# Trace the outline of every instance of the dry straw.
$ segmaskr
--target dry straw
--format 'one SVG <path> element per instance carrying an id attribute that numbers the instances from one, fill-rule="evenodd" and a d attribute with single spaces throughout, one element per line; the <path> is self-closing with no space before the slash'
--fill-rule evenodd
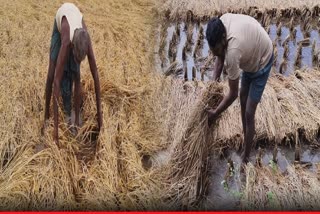
<path id="1" fill-rule="evenodd" d="M 215 108 L 219 104 L 222 99 L 222 87 L 213 82 L 201 96 L 196 105 L 192 110 L 191 114 L 187 121 L 187 125 L 181 141 L 177 146 L 171 162 L 172 167 L 169 179 L 173 183 L 171 191 L 172 196 L 176 205 L 180 205 L 185 208 L 198 205 L 205 196 L 207 192 L 208 185 L 209 157 L 209 153 L 208 148 L 212 139 L 210 139 L 208 123 L 206 108 L 211 107 Z"/>
<path id="2" fill-rule="evenodd" d="M 82 10 L 92 41 L 100 78 L 104 127 L 97 137 L 96 132 L 96 113 L 94 87 L 87 61 L 81 65 L 82 87 L 84 102 L 82 109 L 82 125 L 77 136 L 72 136 L 64 120 L 61 107 L 59 133 L 61 145 L 60 151 L 52 142 L 52 118 L 42 136 L 41 132 L 44 110 L 44 92 L 49 56 L 49 44 L 55 12 L 62 2 L 53 2 L 33 3 L 14 0 L 3 2 L 0 12 L 1 19 L 0 24 L 2 31 L 0 43 L 0 72 L 1 78 L 0 123 L 0 209 L 13 210 L 133 210 L 179 209 L 183 205 L 188 208 L 197 207 L 207 187 L 207 162 L 208 152 L 232 146 L 242 146 L 242 132 L 239 101 L 235 102 L 212 129 L 208 129 L 204 109 L 211 101 L 216 104 L 221 98 L 221 92 L 227 93 L 227 84 L 207 85 L 202 82 L 187 82 L 177 78 L 165 77 L 153 71 L 154 34 L 158 21 L 155 10 L 157 4 L 146 0 L 130 1 L 124 0 L 103 2 L 90 0 L 86 2 L 74 1 Z M 312 141 L 316 135 L 319 127 L 319 72 L 315 71 L 299 72 L 287 78 L 277 75 L 270 79 L 257 113 L 257 139 L 265 138 L 278 143 L 303 127 L 307 139 Z M 182 17 L 185 11 L 192 10 L 191 20 L 203 15 L 212 16 L 216 10 L 223 11 L 229 5 L 242 6 L 231 1 L 227 2 L 208 1 L 182 1 L 166 0 L 157 12 L 162 13 L 170 7 L 172 11 L 168 15 L 171 19 Z M 261 0 L 243 3 L 243 13 L 247 12 L 247 4 L 265 8 Z M 246 201 L 253 199 L 255 191 L 247 190 Z M 286 6 L 299 7 L 299 1 L 288 1 Z M 283 200 L 294 193 L 284 192 L 278 196 Z M 309 179 L 307 184 L 319 186 L 314 179 Z M 269 10 L 270 16 L 279 14 L 279 11 Z M 306 1 L 306 5 L 312 8 L 314 1 Z M 298 12 L 309 13 L 315 11 L 303 9 Z M 272 1 L 268 4 L 278 6 L 279 2 Z M 249 10 L 258 16 L 260 11 Z M 283 181 L 283 186 L 291 183 Z M 310 199 L 311 206 L 315 201 Z M 208 68 L 212 60 L 208 60 Z M 309 188 L 301 188 L 308 192 Z M 248 179 L 247 185 L 252 185 Z M 253 189 L 260 187 L 253 185 Z"/>

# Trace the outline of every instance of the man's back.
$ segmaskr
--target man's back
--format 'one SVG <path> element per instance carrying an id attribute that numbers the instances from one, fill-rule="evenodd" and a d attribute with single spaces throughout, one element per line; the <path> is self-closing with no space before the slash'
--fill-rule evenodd
<path id="1" fill-rule="evenodd" d="M 273 49 L 272 42 L 267 33 L 263 28 L 258 21 L 251 17 L 246 15 L 237 14 L 233 14 L 227 13 L 220 17 L 220 18 L 226 29 L 227 35 L 228 44 L 228 48 L 226 58 L 228 58 L 228 52 L 234 54 L 240 54 L 240 60 L 239 58 L 240 67 L 243 71 L 248 72 L 256 72 L 267 65 L 272 55 Z"/>

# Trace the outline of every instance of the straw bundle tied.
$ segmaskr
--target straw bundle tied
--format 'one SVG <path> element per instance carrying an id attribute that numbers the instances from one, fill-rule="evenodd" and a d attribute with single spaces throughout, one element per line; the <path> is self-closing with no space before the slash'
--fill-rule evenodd
<path id="1" fill-rule="evenodd" d="M 173 201 L 177 205 L 186 208 L 196 207 L 205 195 L 208 187 L 209 153 L 208 148 L 211 141 L 208 137 L 209 128 L 208 125 L 206 108 L 209 106 L 212 107 L 216 107 L 220 102 L 223 96 L 222 91 L 222 87 L 212 82 L 197 102 L 192 111 L 187 123 L 187 128 L 183 135 L 181 142 L 177 145 L 171 162 L 172 166 L 172 170 L 170 175 L 170 179 L 173 185 L 171 191 L 174 198 Z"/>

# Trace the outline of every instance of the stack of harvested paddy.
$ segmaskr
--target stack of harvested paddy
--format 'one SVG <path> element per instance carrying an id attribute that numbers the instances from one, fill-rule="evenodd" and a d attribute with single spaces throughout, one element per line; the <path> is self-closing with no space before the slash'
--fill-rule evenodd
<path id="1" fill-rule="evenodd" d="M 265 166 L 261 168 L 257 168 L 250 164 L 246 167 L 246 183 L 244 191 L 244 197 L 240 200 L 244 210 L 283 210 L 294 209 L 294 210 L 302 208 L 306 210 L 316 210 L 320 209 L 319 203 L 320 199 L 319 193 L 320 189 L 319 187 L 320 183 L 317 174 L 309 171 L 300 167 L 295 167 L 289 166 L 286 173 L 282 174 L 276 167 Z M 319 168 L 316 172 L 319 173 Z"/>
<path id="2" fill-rule="evenodd" d="M 270 34 L 270 26 L 266 26 L 268 27 L 265 27 L 265 29 L 268 34 Z"/>
<path id="3" fill-rule="evenodd" d="M 160 58 L 161 62 L 161 66 L 163 69 L 165 62 L 166 64 L 166 55 L 167 53 L 165 52 L 165 48 L 167 44 L 167 40 L 165 35 L 163 38 L 162 36 L 160 40 L 159 51 L 158 51 Z"/>
<path id="4" fill-rule="evenodd" d="M 275 66 L 277 62 L 278 54 L 278 50 L 276 46 L 274 46 L 274 57 L 273 66 Z"/>
<path id="5" fill-rule="evenodd" d="M 284 48 L 283 58 L 285 61 L 288 57 L 289 53 L 289 47 L 288 43 L 285 43 Z"/>
<path id="6" fill-rule="evenodd" d="M 188 73 L 187 66 L 185 66 L 184 69 L 184 80 L 187 81 L 188 81 Z"/>
<path id="7" fill-rule="evenodd" d="M 306 133 L 306 139 L 311 142 L 315 139 L 320 122 L 320 114 L 318 98 L 320 95 L 315 89 L 320 86 L 315 80 L 320 76 L 314 72 L 300 72 L 301 80 L 294 76 L 286 77 L 279 75 L 272 76 L 268 81 L 261 102 L 258 106 L 256 114 L 256 139 L 267 139 L 271 142 L 279 143 L 287 136 L 294 135 L 297 130 L 303 128 Z M 226 147 L 239 148 L 243 141 L 242 127 L 239 100 L 236 100 L 222 115 L 213 133 L 215 141 L 211 149 L 221 150 Z M 225 84 L 225 94 L 228 88 Z"/>
<path id="8" fill-rule="evenodd" d="M 182 60 L 185 61 L 186 61 L 187 57 L 186 50 L 187 52 L 186 48 L 187 50 L 187 45 L 185 44 L 182 50 Z"/>
<path id="9" fill-rule="evenodd" d="M 295 27 L 292 33 L 291 33 L 293 41 L 294 40 L 296 40 L 297 30 Z"/>
<path id="10" fill-rule="evenodd" d="M 320 113 L 318 101 L 319 92 L 315 92 L 315 94 L 312 94 L 309 92 L 311 88 L 319 87 L 319 83 L 311 80 L 310 76 L 317 77 L 318 75 L 313 72 L 310 75 L 305 72 L 298 72 L 299 76 L 299 80 L 295 75 L 290 76 L 286 81 L 282 82 L 277 82 L 274 86 L 278 94 L 278 98 L 281 105 L 282 111 L 281 115 L 283 122 L 285 125 L 283 128 L 284 132 L 294 134 L 296 130 L 301 129 L 305 130 L 306 139 L 311 142 L 315 138 L 317 134 L 317 130 L 319 129 Z M 279 84 L 283 84 L 283 82 L 285 87 L 282 86 L 281 89 Z"/>
<path id="11" fill-rule="evenodd" d="M 187 17 L 186 21 L 189 23 L 192 23 L 194 20 L 194 16 L 192 11 L 190 10 L 188 11 L 187 12 Z"/>
<path id="12" fill-rule="evenodd" d="M 275 50 L 276 47 L 277 49 L 277 44 L 280 40 L 278 36 L 276 39 L 275 37 L 275 39 L 272 43 L 272 44 Z"/>
<path id="13" fill-rule="evenodd" d="M 174 32 L 172 37 L 172 41 L 171 39 L 169 46 L 169 50 L 168 54 L 171 62 L 174 62 L 176 60 L 177 54 L 177 47 L 180 37 L 179 38 L 176 32 Z"/>
<path id="14" fill-rule="evenodd" d="M 208 146 L 211 141 L 208 137 L 208 133 L 209 129 L 208 124 L 206 108 L 209 106 L 216 107 L 222 98 L 222 90 L 221 86 L 213 83 L 208 86 L 206 90 L 198 100 L 196 105 L 194 107 L 190 116 L 187 121 L 187 128 L 184 133 L 180 143 L 176 146 L 174 154 L 171 161 L 171 173 L 169 179 L 172 182 L 170 195 L 174 202 L 178 207 L 182 206 L 187 208 L 196 207 L 206 194 L 208 183 L 208 161 L 209 155 Z"/>
<path id="15" fill-rule="evenodd" d="M 289 34 L 284 40 L 282 44 L 282 46 L 287 46 L 290 39 L 291 35 Z M 289 47 L 287 47 L 287 48 L 288 48 Z"/>
<path id="16" fill-rule="evenodd" d="M 319 5 L 315 5 L 312 9 L 312 16 L 314 17 L 318 17 L 320 13 L 320 9 Z"/>
<path id="17" fill-rule="evenodd" d="M 300 141 L 297 136 L 298 135 L 298 131 L 296 132 L 295 147 L 295 156 L 294 160 L 295 162 L 293 163 L 298 164 L 299 164 L 301 160 L 301 148 Z"/>
<path id="18" fill-rule="evenodd" d="M 60 151 L 55 148 L 52 139 L 52 126 L 48 128 L 43 141 L 50 147 L 34 155 L 32 147 L 40 142 L 40 137 L 38 133 L 42 124 L 44 104 L 43 96 L 45 85 L 46 70 L 48 65 L 47 58 L 49 42 L 38 44 L 37 41 L 49 41 L 52 21 L 51 19 L 60 3 L 45 3 L 47 7 L 42 7 L 40 2 L 36 5 L 27 6 L 22 2 L 11 4 L 7 11 L 15 11 L 13 7 L 18 9 L 20 15 L 12 14 L 7 16 L 14 17 L 11 30 L 20 35 L 25 27 L 30 29 L 30 23 L 46 34 L 39 34 L 28 31 L 22 39 L 18 36 L 13 38 L 17 45 L 26 53 L 30 51 L 31 55 L 25 54 L 16 55 L 15 48 L 10 48 L 17 59 L 12 61 L 8 60 L 7 69 L 0 69 L 7 72 L 15 68 L 4 82 L 15 83 L 3 85 L 12 91 L 9 95 L 13 101 L 13 108 L 7 111 L 6 106 L 10 107 L 11 100 L 5 100 L 5 108 L 1 107 L 1 118 L 6 116 L 5 124 L 9 119 L 8 127 L 13 126 L 12 130 L 7 128 L 1 129 L 8 133 L 1 134 L 1 145 L 6 145 L 5 135 L 10 137 L 11 144 L 19 146 L 11 150 L 17 158 L 12 160 L 2 172 L 2 180 L 7 182 L 1 182 L 2 209 L 62 210 L 81 209 L 99 210 L 106 209 L 152 209 L 151 203 L 154 197 L 160 196 L 159 191 L 164 188 L 157 181 L 157 176 L 143 169 L 140 156 L 141 152 L 157 150 L 163 146 L 160 142 L 158 132 L 150 132 L 159 128 L 152 121 L 159 119 L 149 111 L 141 116 L 146 104 L 142 100 L 141 93 L 136 93 L 137 86 L 152 88 L 150 81 L 154 79 L 154 73 L 150 73 L 153 42 L 152 35 L 154 22 L 153 18 L 152 5 L 145 1 L 131 2 L 119 0 L 106 3 L 94 1 L 90 1 L 90 8 L 80 3 L 80 7 L 86 15 L 96 56 L 100 79 L 102 108 L 104 125 L 99 137 L 97 154 L 93 156 L 94 160 L 89 166 L 76 158 L 77 147 L 81 147 L 82 142 L 77 142 L 75 137 L 71 138 L 64 128 L 64 124 L 60 124 L 59 136 L 62 147 Z M 88 84 L 84 91 L 86 92 L 83 113 L 85 118 L 84 125 L 78 135 L 80 141 L 87 136 L 81 136 L 84 130 L 90 130 L 90 125 L 96 125 L 95 97 L 93 84 Z M 40 21 L 28 22 L 25 17 L 37 12 L 38 5 L 45 10 Z M 86 83 L 93 82 L 86 61 L 81 74 Z M 29 40 L 34 42 L 28 47 L 21 45 L 19 41 L 23 42 Z M 36 61 L 28 68 L 25 64 L 31 60 Z M 109 13 L 107 22 L 104 17 L 104 13 Z M 145 115 L 149 115 L 150 121 L 145 121 Z M 125 10 L 129 18 L 122 16 Z M 21 85 L 19 80 L 23 80 L 26 85 Z M 16 114 L 11 118 L 7 117 L 12 113 Z M 33 73 L 31 79 L 27 73 Z M 158 198 L 157 202 L 161 203 L 162 199 Z M 150 123 L 154 126 L 143 126 Z M 106 84 L 106 80 L 114 85 Z M 18 78 L 20 74 L 25 78 Z M 63 114 L 60 108 L 58 113 Z M 4 3 L 4 8 L 9 4 Z"/>
<path id="19" fill-rule="evenodd" d="M 203 42 L 204 38 L 203 28 L 204 27 L 200 26 L 197 40 L 195 45 L 194 52 L 194 58 L 196 58 L 200 56 L 201 56 L 201 49 L 202 51 L 204 40 Z"/>
<path id="20" fill-rule="evenodd" d="M 319 66 L 319 50 L 315 51 L 314 50 L 312 57 L 312 59 L 313 67 L 314 65 L 317 69 Z"/>
<path id="21" fill-rule="evenodd" d="M 287 69 L 287 60 L 285 59 L 284 58 L 280 64 L 279 68 L 279 72 L 280 74 L 284 74 Z"/>
<path id="22" fill-rule="evenodd" d="M 180 26 L 178 22 L 175 26 L 175 31 L 177 35 L 178 38 L 180 38 Z"/>
<path id="23" fill-rule="evenodd" d="M 166 71 L 164 71 L 164 75 L 167 76 L 171 76 L 171 75 L 175 77 L 177 77 L 183 74 L 183 68 L 181 63 L 177 61 L 176 61 L 172 63 Z"/>
<path id="24" fill-rule="evenodd" d="M 197 72 L 197 71 L 195 67 L 193 65 L 192 70 L 192 79 L 193 81 L 197 80 L 197 74 L 196 76 Z"/>
<path id="25" fill-rule="evenodd" d="M 281 125 L 280 105 L 277 99 L 275 90 L 270 86 L 270 79 L 264 92 L 261 102 L 258 106 L 256 114 L 256 134 L 255 139 L 268 139 L 272 142 L 274 141 L 278 142 L 283 137 L 281 131 Z M 215 142 L 211 149 L 223 150 L 221 149 L 226 148 L 235 148 L 237 149 L 241 147 L 243 142 L 243 131 L 242 127 L 241 116 L 240 103 L 238 99 L 237 99 L 222 116 L 219 123 L 214 131 L 214 136 Z M 226 88 L 224 92 L 227 92 Z"/>
<path id="26" fill-rule="evenodd" d="M 312 58 L 316 53 L 316 45 L 317 41 L 315 39 L 312 44 L 312 47 L 311 52 Z"/>
<path id="27" fill-rule="evenodd" d="M 163 24 L 161 25 L 160 34 L 160 42 L 159 49 L 158 51 L 160 55 L 161 55 L 164 50 L 165 46 L 166 46 L 166 42 L 167 34 L 168 34 L 167 29 L 168 25 L 167 24 Z"/>
<path id="28" fill-rule="evenodd" d="M 307 18 L 311 17 L 312 13 L 308 7 L 304 6 L 302 10 L 302 12 L 301 16 L 304 17 L 309 17 Z"/>
<path id="29" fill-rule="evenodd" d="M 184 20 L 184 21 L 188 20 L 188 16 L 187 11 L 193 11 L 194 16 L 207 16 L 211 17 L 220 15 L 228 12 L 245 14 L 254 16 L 255 17 L 259 17 L 260 12 L 265 12 L 272 17 L 283 17 L 283 18 L 301 15 L 301 10 L 304 4 L 309 11 L 318 4 L 315 0 L 305 1 L 294 0 L 286 3 L 284 7 L 283 3 L 275 0 L 270 1 L 266 3 L 259 0 L 254 0 L 249 3 L 245 1 L 240 1 L 240 2 L 232 0 L 225 1 L 219 0 L 210 0 L 206 1 L 202 0 L 194 2 L 195 1 L 181 0 L 162 0 L 158 2 L 158 7 L 161 14 L 165 14 L 165 11 L 170 10 L 169 18 L 171 21 Z"/>
<path id="30" fill-rule="evenodd" d="M 307 28 L 305 32 L 304 33 L 304 37 L 308 38 L 312 36 L 311 35 L 312 27 L 310 23 L 307 25 Z"/>
<path id="31" fill-rule="evenodd" d="M 295 59 L 294 63 L 295 61 L 295 66 L 298 67 L 300 67 L 301 63 L 302 51 L 302 43 L 299 43 L 297 50 L 296 56 Z"/>
<path id="32" fill-rule="evenodd" d="M 277 36 L 281 36 L 282 30 L 282 22 L 280 22 L 277 28 Z"/>
<path id="33" fill-rule="evenodd" d="M 267 27 L 270 26 L 271 20 L 270 16 L 266 13 L 264 13 L 264 15 L 262 19 L 261 23 L 263 27 Z"/>
<path id="34" fill-rule="evenodd" d="M 315 99 L 318 97 L 320 97 L 320 91 L 318 90 L 320 86 L 320 82 L 318 81 L 320 77 L 320 72 L 319 74 L 318 70 L 311 70 L 311 69 L 304 72 L 300 72 L 299 74 L 301 77 L 301 81 L 304 85 L 306 87 L 306 91 L 307 91 L 309 95 L 313 97 L 315 102 L 314 103 L 319 109 L 320 107 L 320 102 L 319 102 Z"/>
<path id="35" fill-rule="evenodd" d="M 292 17 L 289 23 L 289 27 L 290 33 L 292 33 L 294 29 L 294 17 Z"/>
<path id="36" fill-rule="evenodd" d="M 193 33 L 194 25 L 190 24 L 189 25 L 187 29 L 187 34 L 186 49 L 189 53 L 190 52 L 192 47 L 193 41 Z"/>
<path id="37" fill-rule="evenodd" d="M 204 69 L 203 67 L 200 71 L 201 77 L 201 81 L 204 81 L 204 78 L 206 71 L 205 67 Z"/>

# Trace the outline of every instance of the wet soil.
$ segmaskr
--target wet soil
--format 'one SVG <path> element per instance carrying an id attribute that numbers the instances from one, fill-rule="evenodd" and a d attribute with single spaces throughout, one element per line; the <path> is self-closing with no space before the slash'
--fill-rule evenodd
<path id="1" fill-rule="evenodd" d="M 207 26 L 207 22 L 193 23 L 193 24 L 181 22 L 182 23 L 171 23 L 167 24 L 166 32 L 161 35 L 160 30 L 158 36 L 158 42 L 164 41 L 164 45 L 163 49 L 157 51 L 156 56 L 156 65 L 162 64 L 161 65 L 162 72 L 169 68 L 172 63 L 178 62 L 186 73 L 180 77 L 185 77 L 189 80 L 197 79 L 198 80 L 208 80 L 212 74 L 214 61 L 213 56 L 209 57 L 211 53 L 205 36 Z M 274 66 L 277 71 L 285 75 L 290 75 L 294 70 L 309 67 L 318 66 L 316 60 L 312 59 L 319 54 L 317 53 L 320 43 L 320 38 L 318 28 L 315 24 L 306 29 L 298 22 L 289 27 L 289 21 L 285 21 L 278 24 L 278 25 L 274 22 L 266 28 L 275 48 L 276 56 Z M 195 69 L 195 77 L 193 74 L 193 69 Z M 301 43 L 301 51 L 298 49 Z M 185 47 L 187 47 L 188 51 L 184 51 Z M 300 52 L 301 57 L 297 57 L 299 53 Z M 172 49 L 175 54 L 172 55 Z"/>

